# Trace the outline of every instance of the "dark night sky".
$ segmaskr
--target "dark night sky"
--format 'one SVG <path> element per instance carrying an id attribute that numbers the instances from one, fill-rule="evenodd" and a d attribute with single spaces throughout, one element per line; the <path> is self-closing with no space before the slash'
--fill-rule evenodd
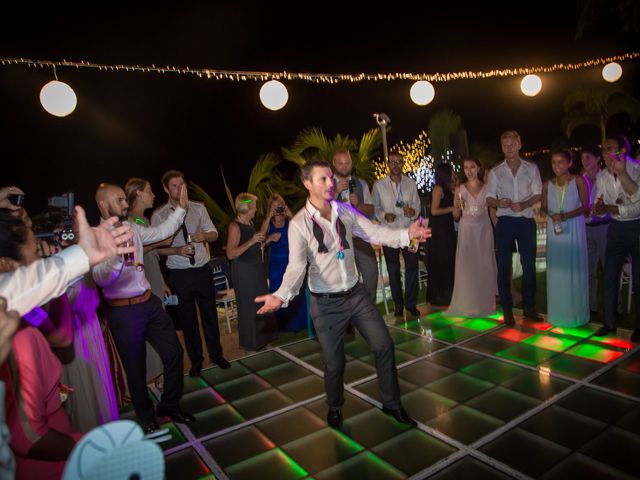
<path id="1" fill-rule="evenodd" d="M 150 179 L 157 195 L 161 192 L 159 177 L 166 168 L 179 168 L 221 202 L 226 202 L 218 167 L 222 165 L 235 193 L 244 188 L 250 167 L 260 154 L 286 147 L 305 126 L 319 126 L 329 135 L 340 133 L 357 137 L 375 125 L 371 113 L 384 110 L 392 119 L 391 145 L 399 140 L 410 141 L 427 126 L 429 115 L 442 108 L 451 108 L 461 116 L 470 141 L 496 145 L 500 132 L 510 127 L 521 131 L 525 151 L 548 147 L 561 133 L 562 99 L 578 85 L 593 86 L 603 84 L 599 68 L 543 76 L 543 93 L 531 99 L 519 93 L 519 78 L 435 83 L 436 99 L 425 108 L 414 105 L 407 94 L 412 82 L 395 82 L 323 85 L 288 81 L 289 103 L 278 113 L 261 107 L 258 97 L 260 83 L 217 81 L 182 75 L 58 69 L 59 79 L 72 85 L 78 97 L 78 107 L 71 116 L 60 119 L 47 114 L 38 103 L 39 89 L 53 77 L 52 70 L 0 65 L 0 156 L 3 166 L 1 184 L 15 183 L 28 191 L 27 208 L 40 211 L 49 196 L 69 190 L 77 191 L 81 202 L 93 210 L 92 192 L 100 181 L 122 183 L 134 175 Z M 466 5 L 460 2 L 444 2 L 442 7 L 424 1 L 420 7 L 396 2 L 383 12 L 371 2 L 355 8 L 327 2 L 301 2 L 286 8 L 267 1 L 253 7 L 244 2 L 179 3 L 130 7 L 120 1 L 91 7 L 29 10 L 4 19 L 0 37 L 0 56 L 123 64 L 186 66 L 244 70 L 334 72 L 442 72 L 574 62 L 638 49 L 638 36 L 623 35 L 613 18 L 606 18 L 581 40 L 575 40 L 577 2 L 514 2 Z M 625 63 L 622 83 L 638 96 L 639 61 Z M 597 140 L 596 131 L 585 130 L 582 137 Z"/>

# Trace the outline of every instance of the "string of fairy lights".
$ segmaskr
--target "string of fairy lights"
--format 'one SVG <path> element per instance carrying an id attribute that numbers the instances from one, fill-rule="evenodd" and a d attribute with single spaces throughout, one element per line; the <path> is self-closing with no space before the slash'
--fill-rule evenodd
<path id="1" fill-rule="evenodd" d="M 355 83 L 369 81 L 413 81 L 410 91 L 410 96 L 414 103 L 421 106 L 429 104 L 435 96 L 435 90 L 432 83 L 444 82 L 467 79 L 484 79 L 522 76 L 521 89 L 526 96 L 536 96 L 542 90 L 542 81 L 538 74 L 545 74 L 559 71 L 571 71 L 596 67 L 604 65 L 602 73 L 605 80 L 611 82 L 617 81 L 622 76 L 622 68 L 619 62 L 631 61 L 640 58 L 640 52 L 627 52 L 617 55 L 589 59 L 575 63 L 556 63 L 551 65 L 508 68 L 496 68 L 491 70 L 424 73 L 406 72 L 384 73 L 330 73 L 245 71 L 201 68 L 150 65 L 150 66 L 96 63 L 85 61 L 66 61 L 37 60 L 22 58 L 0 58 L 0 66 L 24 66 L 35 68 L 58 68 L 94 69 L 104 71 L 191 75 L 201 78 L 242 82 L 247 81 L 265 82 L 260 90 L 260 98 L 264 106 L 271 110 L 278 110 L 284 107 L 288 100 L 288 91 L 282 81 L 301 81 L 334 84 L 346 82 Z M 50 113 L 57 116 L 66 116 L 74 110 L 78 100 L 69 84 L 58 81 L 56 75 L 56 79 L 46 84 L 41 91 L 40 98 L 44 108 Z"/>

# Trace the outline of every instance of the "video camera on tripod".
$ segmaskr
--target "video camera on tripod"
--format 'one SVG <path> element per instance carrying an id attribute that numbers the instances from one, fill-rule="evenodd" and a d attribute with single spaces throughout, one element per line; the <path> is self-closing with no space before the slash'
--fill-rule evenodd
<path id="1" fill-rule="evenodd" d="M 77 239 L 77 235 L 73 230 L 73 214 L 75 203 L 74 192 L 68 192 L 59 196 L 55 196 L 48 199 L 49 210 L 43 222 L 44 232 L 35 233 L 37 238 L 47 239 L 52 239 L 53 243 L 59 246 L 66 244 L 74 243 Z"/>

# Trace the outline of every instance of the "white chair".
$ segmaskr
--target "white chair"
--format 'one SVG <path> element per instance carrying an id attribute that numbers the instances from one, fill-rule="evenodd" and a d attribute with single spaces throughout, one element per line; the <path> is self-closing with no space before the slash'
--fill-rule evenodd
<path id="1" fill-rule="evenodd" d="M 628 257 L 625 262 L 623 266 L 620 278 L 619 287 L 619 298 L 621 298 L 622 290 L 623 286 L 627 284 L 627 313 L 630 313 L 631 309 L 631 302 L 633 293 L 632 268 L 632 264 L 631 259 L 632 258 Z"/>
<path id="2" fill-rule="evenodd" d="M 230 320 L 237 318 L 237 304 L 234 289 L 230 288 L 228 280 L 223 271 L 221 266 L 216 266 L 212 268 L 216 293 L 216 305 L 224 308 L 229 333 L 231 333 L 231 329 Z"/>
<path id="3" fill-rule="evenodd" d="M 418 281 L 419 287 L 419 289 L 421 285 L 425 288 L 427 287 L 428 275 L 427 269 L 422 260 L 419 260 Z"/>
<path id="4" fill-rule="evenodd" d="M 384 264 L 384 258 L 381 247 L 375 245 L 374 250 L 376 253 L 376 258 L 378 266 L 378 270 L 379 274 L 377 290 L 381 294 L 385 309 L 385 313 L 389 315 L 389 309 L 387 301 L 387 289 L 389 289 L 388 293 L 390 297 L 390 286 L 389 281 L 388 274 L 386 270 L 386 264 Z"/>

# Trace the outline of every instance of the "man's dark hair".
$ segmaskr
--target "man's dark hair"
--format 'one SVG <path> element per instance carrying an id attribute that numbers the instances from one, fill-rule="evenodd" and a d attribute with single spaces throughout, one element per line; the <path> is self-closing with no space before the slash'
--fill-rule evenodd
<path id="1" fill-rule="evenodd" d="M 312 172 L 315 167 L 322 167 L 331 168 L 329 163 L 325 160 L 316 159 L 318 160 L 312 160 L 308 161 L 305 165 L 301 167 L 301 179 L 304 183 L 305 180 L 311 180 Z"/>
<path id="2" fill-rule="evenodd" d="M 167 187 L 170 180 L 177 177 L 185 178 L 183 173 L 181 171 L 175 170 L 169 170 L 162 175 L 161 180 L 162 184 L 166 187 Z"/>

